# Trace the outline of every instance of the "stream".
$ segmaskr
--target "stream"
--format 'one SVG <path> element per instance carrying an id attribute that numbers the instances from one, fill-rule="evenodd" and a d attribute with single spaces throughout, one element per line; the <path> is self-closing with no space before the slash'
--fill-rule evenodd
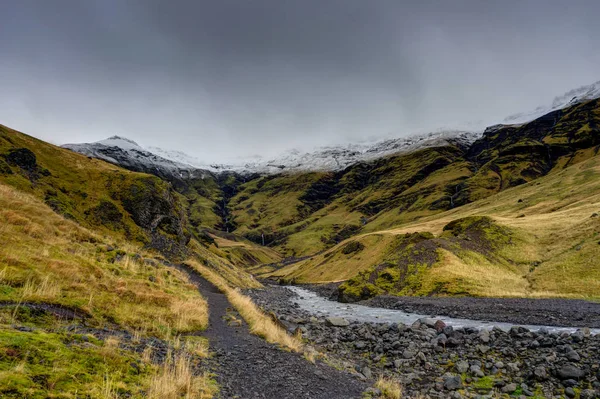
<path id="1" fill-rule="evenodd" d="M 470 327 L 481 329 L 491 329 L 495 327 L 507 331 L 516 324 L 509 323 L 477 320 L 411 313 L 407 313 L 399 310 L 369 307 L 363 305 L 342 303 L 322 297 L 312 291 L 296 286 L 285 287 L 298 295 L 292 299 L 292 303 L 297 303 L 301 309 L 315 315 L 330 317 L 341 317 L 349 321 L 380 323 L 401 323 L 409 325 L 422 318 L 432 318 L 443 322 L 455 328 Z M 518 325 L 533 331 L 543 329 L 549 332 L 562 332 L 575 333 L 579 328 L 573 327 L 563 327 L 536 325 Z M 592 334 L 600 334 L 600 329 L 590 329 Z"/>

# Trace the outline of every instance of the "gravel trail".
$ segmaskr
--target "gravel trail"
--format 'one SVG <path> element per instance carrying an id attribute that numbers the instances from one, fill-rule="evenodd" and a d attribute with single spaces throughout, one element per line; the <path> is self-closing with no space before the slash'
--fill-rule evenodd
<path id="1" fill-rule="evenodd" d="M 307 361 L 299 354 L 284 351 L 256 336 L 250 333 L 246 324 L 232 325 L 226 320 L 227 316 L 236 315 L 226 297 L 217 288 L 188 268 L 179 267 L 186 272 L 208 302 L 210 311 L 209 326 L 204 335 L 209 339 L 211 348 L 215 353 L 212 366 L 221 389 L 220 394 L 221 399 L 240 398 L 246 399 L 263 398 L 294 399 L 298 398 L 325 399 L 344 399 L 359 398 L 368 386 L 349 373 L 339 371 L 321 363 L 313 364 Z M 238 314 L 236 319 L 242 319 Z"/>

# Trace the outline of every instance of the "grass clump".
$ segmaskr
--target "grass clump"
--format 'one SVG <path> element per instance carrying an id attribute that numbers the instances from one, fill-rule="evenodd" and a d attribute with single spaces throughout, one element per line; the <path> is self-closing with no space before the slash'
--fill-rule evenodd
<path id="1" fill-rule="evenodd" d="M 381 397 L 385 399 L 401 399 L 403 390 L 400 384 L 396 381 L 392 379 L 385 377 L 381 376 L 376 382 L 375 387 L 380 390 L 382 394 Z"/>
<path id="2" fill-rule="evenodd" d="M 148 391 L 148 399 L 207 399 L 212 398 L 216 391 L 216 385 L 207 372 L 200 375 L 194 375 L 190 357 L 184 353 L 180 353 L 173 356 L 167 354 L 167 360 L 160 368 L 158 373 L 152 377 Z"/>
<path id="3" fill-rule="evenodd" d="M 144 398 L 144 388 L 155 371 L 153 367 L 143 364 L 137 354 L 121 350 L 112 342 L 107 340 L 104 344 L 95 340 L 82 340 L 81 336 L 40 331 L 22 332 L 6 328 L 0 328 L 0 396 L 4 398 L 39 398 L 54 397 L 67 398 L 76 397 L 75 393 L 81 396 L 92 397 L 106 397 L 128 396 L 136 398 Z"/>

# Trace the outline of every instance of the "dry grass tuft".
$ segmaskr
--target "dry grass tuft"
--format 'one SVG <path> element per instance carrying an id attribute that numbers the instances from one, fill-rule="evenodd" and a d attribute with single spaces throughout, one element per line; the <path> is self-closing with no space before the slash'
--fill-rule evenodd
<path id="1" fill-rule="evenodd" d="M 190 399 L 205 399 L 212 398 L 215 390 L 214 384 L 211 381 L 209 374 L 205 373 L 201 375 L 194 375 L 189 357 L 184 354 L 178 354 L 174 358 L 168 353 L 167 359 L 156 376 L 152 380 L 148 392 L 148 399 L 177 399 L 181 398 Z"/>
<path id="2" fill-rule="evenodd" d="M 386 377 L 381 376 L 376 382 L 375 387 L 379 389 L 382 393 L 382 398 L 387 399 L 401 399 L 402 397 L 403 390 L 400 384 L 396 381 Z"/>
<path id="3" fill-rule="evenodd" d="M 206 300 L 203 298 L 199 297 L 197 298 L 181 299 L 174 301 L 171 306 L 171 310 L 175 318 L 175 328 L 178 330 L 183 331 L 187 330 L 189 326 L 195 326 L 199 325 L 203 328 L 207 327 L 208 317 L 208 306 Z"/>
<path id="4" fill-rule="evenodd" d="M 28 279 L 25 283 L 22 289 L 22 300 L 38 300 L 40 299 L 49 300 L 59 297 L 61 290 L 60 285 L 56 282 L 50 280 L 49 276 L 47 276 L 40 281 L 36 281 L 35 279 Z"/>

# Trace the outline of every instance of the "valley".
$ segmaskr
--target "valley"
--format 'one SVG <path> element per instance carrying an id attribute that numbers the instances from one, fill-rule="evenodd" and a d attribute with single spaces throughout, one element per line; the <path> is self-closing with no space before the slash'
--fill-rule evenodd
<path id="1" fill-rule="evenodd" d="M 600 268 L 596 260 L 600 254 L 600 99 L 586 96 L 524 123 L 489 127 L 481 134 L 454 131 L 318 151 L 264 164 L 229 167 L 192 165 L 184 155 L 143 147 L 118 135 L 96 143 L 55 146 L 0 124 L 0 395 L 9 398 L 276 398 L 397 398 L 400 389 L 406 398 L 541 397 L 596 398 L 600 391 Z"/>

